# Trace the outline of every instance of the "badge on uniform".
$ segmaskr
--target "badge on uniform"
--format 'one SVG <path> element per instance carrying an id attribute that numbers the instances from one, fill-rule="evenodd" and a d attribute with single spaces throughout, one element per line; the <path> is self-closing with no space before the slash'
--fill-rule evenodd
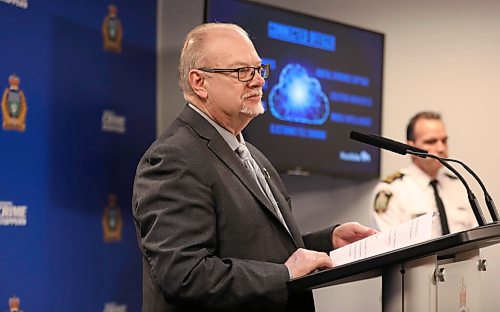
<path id="1" fill-rule="evenodd" d="M 377 213 L 383 213 L 387 210 L 389 202 L 392 196 L 392 192 L 385 190 L 381 190 L 383 191 L 378 192 L 375 198 L 374 203 L 374 208 Z"/>

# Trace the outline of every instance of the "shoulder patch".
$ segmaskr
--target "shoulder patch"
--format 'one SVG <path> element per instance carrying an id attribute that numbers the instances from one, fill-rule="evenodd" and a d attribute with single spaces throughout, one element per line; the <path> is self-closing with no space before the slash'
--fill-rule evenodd
<path id="1" fill-rule="evenodd" d="M 402 179 L 404 177 L 404 173 L 397 171 L 399 172 L 393 173 L 395 174 L 390 175 L 381 181 L 391 184 L 392 183 L 396 180 L 398 179 Z"/>
<path id="2" fill-rule="evenodd" d="M 375 197 L 374 204 L 374 208 L 377 213 L 383 213 L 387 210 L 389 202 L 393 194 L 389 191 L 387 190 L 383 190 L 379 192 L 378 192 L 376 196 Z"/>
<path id="3" fill-rule="evenodd" d="M 445 173 L 445 177 L 446 176 L 451 179 L 453 180 L 457 180 L 458 178 L 455 176 L 451 174 L 447 173 Z"/>

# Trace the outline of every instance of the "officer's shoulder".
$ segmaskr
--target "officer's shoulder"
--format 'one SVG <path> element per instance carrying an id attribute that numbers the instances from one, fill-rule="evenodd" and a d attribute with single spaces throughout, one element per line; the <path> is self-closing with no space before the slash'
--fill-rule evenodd
<path id="1" fill-rule="evenodd" d="M 388 184 L 392 184 L 393 182 L 403 178 L 405 174 L 403 172 L 399 171 L 398 171 L 386 177 L 381 181 Z"/>

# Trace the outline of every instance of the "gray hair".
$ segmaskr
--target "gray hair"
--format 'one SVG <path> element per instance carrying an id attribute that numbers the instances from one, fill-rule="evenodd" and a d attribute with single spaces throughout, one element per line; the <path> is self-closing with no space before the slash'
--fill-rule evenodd
<path id="1" fill-rule="evenodd" d="M 191 69 L 199 67 L 205 60 L 206 56 L 207 34 L 214 29 L 224 29 L 233 30 L 248 38 L 250 37 L 247 32 L 238 25 L 229 23 L 206 23 L 198 26 L 188 33 L 185 39 L 182 51 L 181 51 L 179 67 L 179 85 L 186 99 L 186 95 L 193 94 L 194 92 L 189 82 L 189 72 Z"/>

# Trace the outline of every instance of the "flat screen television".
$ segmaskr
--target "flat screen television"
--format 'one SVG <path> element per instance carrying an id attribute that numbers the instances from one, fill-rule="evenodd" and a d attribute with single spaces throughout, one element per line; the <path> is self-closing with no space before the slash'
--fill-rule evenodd
<path id="1" fill-rule="evenodd" d="M 271 64 L 271 73 L 264 86 L 263 102 L 267 113 L 255 118 L 244 131 L 245 139 L 258 147 L 281 173 L 308 174 L 322 174 L 353 178 L 371 178 L 380 176 L 380 149 L 349 140 L 350 130 L 368 133 L 381 134 L 382 87 L 384 34 L 341 23 L 254 2 L 235 0 L 207 0 L 205 4 L 205 22 L 231 22 L 242 26 L 249 34 L 264 64 Z"/>

